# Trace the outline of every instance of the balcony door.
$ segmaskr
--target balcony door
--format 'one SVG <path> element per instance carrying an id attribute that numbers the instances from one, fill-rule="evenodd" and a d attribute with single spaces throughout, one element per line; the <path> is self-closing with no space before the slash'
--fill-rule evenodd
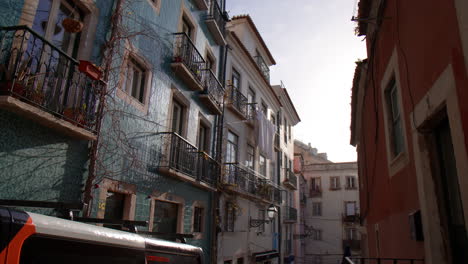
<path id="1" fill-rule="evenodd" d="M 46 98 L 46 103 L 50 109 L 60 112 L 65 104 L 66 107 L 81 107 L 86 111 L 86 104 L 82 103 L 83 91 L 79 91 L 75 89 L 67 90 L 71 87 L 79 86 L 76 82 L 82 82 L 78 79 L 78 75 L 74 75 L 75 66 L 68 56 L 76 59 L 80 40 L 80 33 L 72 33 L 66 30 L 62 24 L 65 19 L 70 18 L 79 21 L 83 21 L 84 14 L 76 5 L 74 2 L 65 0 L 39 0 L 34 19 L 32 29 L 51 43 L 53 46 L 47 44 L 38 38 L 31 36 L 28 40 L 26 58 L 30 67 L 34 83 L 34 90 L 41 90 Z M 63 51 L 66 55 L 64 55 L 59 51 Z M 71 81 L 75 82 L 74 86 Z"/>
<path id="2" fill-rule="evenodd" d="M 458 179 L 457 168 L 452 141 L 450 128 L 448 120 L 444 119 L 439 125 L 434 128 L 433 132 L 435 144 L 434 158 L 437 162 L 433 163 L 438 165 L 436 169 L 435 181 L 437 188 L 437 195 L 440 211 L 441 219 L 443 222 L 449 242 L 451 259 L 450 263 L 465 263 L 468 258 L 468 243 L 467 230 L 465 224 L 464 213 Z"/>

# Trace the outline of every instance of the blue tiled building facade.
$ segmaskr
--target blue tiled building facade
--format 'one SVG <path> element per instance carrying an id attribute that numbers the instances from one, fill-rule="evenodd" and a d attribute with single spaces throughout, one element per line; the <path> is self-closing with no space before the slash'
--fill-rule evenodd
<path id="1" fill-rule="evenodd" d="M 89 217 L 116 220 L 147 221 L 149 225 L 137 226 L 138 230 L 152 232 L 152 236 L 175 240 L 174 232 L 186 238 L 188 243 L 202 247 L 209 263 L 214 222 L 212 206 L 219 172 L 217 135 L 224 96 L 223 74 L 224 34 L 225 13 L 223 2 L 199 0 L 79 1 L 75 0 L 27 0 L 23 1 L 1 1 L 0 6 L 0 49 L 0 90 L 1 94 L 0 113 L 1 130 L 0 147 L 0 199 L 80 203 L 87 194 L 92 198 L 81 214 Z M 59 210 L 33 208 L 29 210 L 55 215 L 65 213 Z M 86 194 L 86 186 L 92 184 L 91 192 Z M 90 163 L 96 171 L 90 173 Z M 102 77 L 92 74 L 102 72 Z M 98 111 L 102 105 L 102 116 Z"/>

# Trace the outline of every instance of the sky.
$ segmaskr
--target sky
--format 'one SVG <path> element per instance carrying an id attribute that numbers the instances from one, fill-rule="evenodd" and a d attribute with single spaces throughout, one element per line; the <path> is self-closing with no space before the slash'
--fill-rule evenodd
<path id="1" fill-rule="evenodd" d="M 226 7 L 230 17 L 235 15 L 246 14 L 250 15 L 276 61 L 276 65 L 271 67 L 271 85 L 279 84 L 282 79 L 302 121 L 294 128 L 295 138 L 318 148 L 318 152 L 327 152 L 329 160 L 335 162 L 356 161 L 357 157 L 355 148 L 350 145 L 350 134 L 351 90 L 356 60 L 366 58 L 365 42 L 354 34 L 356 23 L 351 21 L 356 0 L 227 0 Z"/>

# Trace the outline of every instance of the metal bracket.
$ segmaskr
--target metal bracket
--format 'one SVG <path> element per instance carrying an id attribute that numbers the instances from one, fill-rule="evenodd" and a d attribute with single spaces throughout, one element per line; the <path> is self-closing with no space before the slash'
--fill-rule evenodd
<path id="1" fill-rule="evenodd" d="M 264 224 L 270 222 L 270 220 L 254 219 L 253 220 L 250 216 L 249 219 L 249 227 L 259 227 Z"/>

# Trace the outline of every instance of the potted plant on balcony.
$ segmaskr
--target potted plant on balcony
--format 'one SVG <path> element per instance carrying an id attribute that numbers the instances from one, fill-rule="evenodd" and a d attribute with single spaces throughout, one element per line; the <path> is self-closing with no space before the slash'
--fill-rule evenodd
<path id="1" fill-rule="evenodd" d="M 94 80 L 100 80 L 102 77 L 102 71 L 100 67 L 90 62 L 91 61 L 80 60 L 79 67 L 79 71 L 84 73 L 85 74 L 90 78 Z"/>
<path id="2" fill-rule="evenodd" d="M 86 108 L 87 108 L 86 104 L 84 104 L 80 107 L 68 108 L 64 109 L 63 114 L 67 121 L 71 122 L 83 128 L 88 126 L 88 123 L 86 119 Z"/>

